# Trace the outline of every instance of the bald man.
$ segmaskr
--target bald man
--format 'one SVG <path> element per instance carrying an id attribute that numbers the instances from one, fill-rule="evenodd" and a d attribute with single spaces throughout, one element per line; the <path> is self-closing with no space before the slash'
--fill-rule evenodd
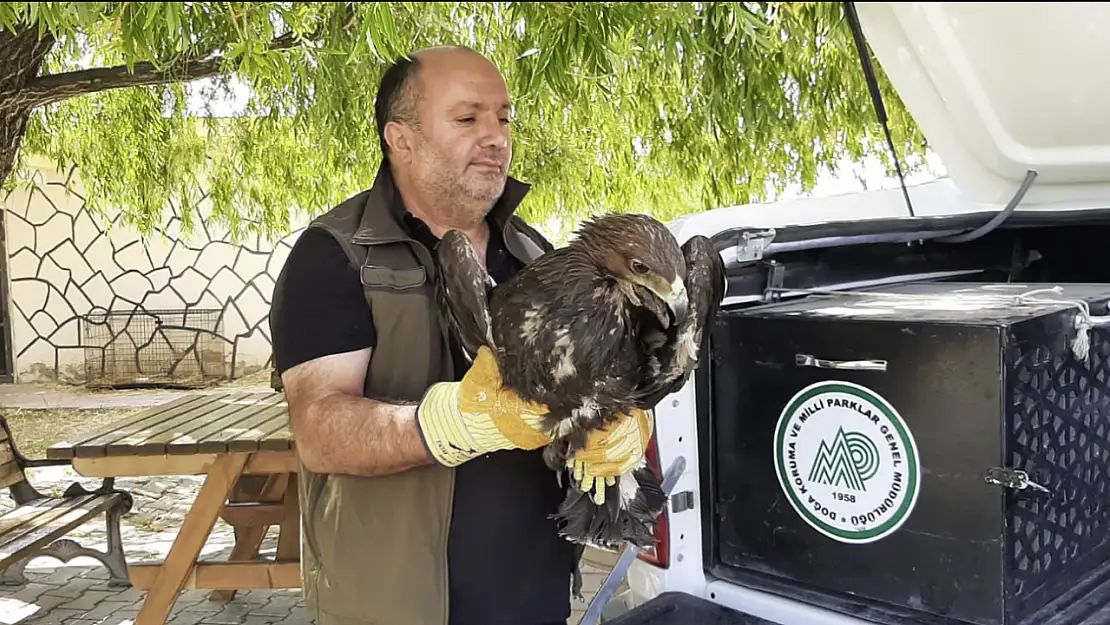
<path id="1" fill-rule="evenodd" d="M 375 114 L 384 157 L 373 186 L 315 220 L 298 239 L 277 282 L 271 315 L 275 362 L 286 392 L 301 469 L 298 483 L 303 522 L 302 577 L 310 614 L 318 625 L 564 625 L 570 614 L 570 589 L 574 552 L 551 519 L 564 494 L 535 444 L 522 446 L 496 432 L 489 415 L 441 414 L 422 404 L 431 384 L 463 380 L 471 366 L 435 319 L 433 254 L 438 240 L 449 228 L 465 232 L 494 279 L 501 283 L 552 246 L 514 213 L 529 187 L 507 175 L 512 156 L 510 95 L 499 70 L 483 56 L 463 47 L 427 49 L 396 62 L 385 72 L 377 96 Z"/>

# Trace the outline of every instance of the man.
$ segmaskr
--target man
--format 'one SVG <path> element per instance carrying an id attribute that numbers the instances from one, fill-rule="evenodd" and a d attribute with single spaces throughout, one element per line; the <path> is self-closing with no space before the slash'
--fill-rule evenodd
<path id="1" fill-rule="evenodd" d="M 384 159 L 373 187 L 317 218 L 296 242 L 275 288 L 271 322 L 275 359 L 290 406 L 291 423 L 302 466 L 299 483 L 303 524 L 303 582 L 310 613 L 318 625 L 543 625 L 565 623 L 570 614 L 569 593 L 574 551 L 550 518 L 566 493 L 542 460 L 542 445 L 552 438 L 538 426 L 543 407 L 514 405 L 513 398 L 498 393 L 496 365 L 486 358 L 469 364 L 435 319 L 433 253 L 438 238 L 448 229 L 462 230 L 499 283 L 552 246 L 514 214 L 528 187 L 506 175 L 511 160 L 510 99 L 501 73 L 485 58 L 464 47 L 426 49 L 396 63 L 383 75 L 375 110 Z"/>

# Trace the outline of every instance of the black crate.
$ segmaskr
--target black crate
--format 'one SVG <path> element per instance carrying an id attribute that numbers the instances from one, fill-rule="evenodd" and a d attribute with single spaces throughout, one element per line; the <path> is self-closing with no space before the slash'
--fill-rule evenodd
<path id="1" fill-rule="evenodd" d="M 1019 305 L 1012 297 L 1047 286 L 929 283 L 880 289 L 889 295 L 848 294 L 822 295 L 723 314 L 713 331 L 712 384 L 716 503 L 712 558 L 727 571 L 765 580 L 789 595 L 827 598 L 871 610 L 875 605 L 902 615 L 897 622 L 998 624 L 1045 623 L 1038 610 L 1091 582 L 1110 554 L 1110 348 L 1105 329 L 1091 328 L 1086 358 L 1076 356 L 1077 318 L 1087 319 L 1073 303 Z M 1037 300 L 1087 301 L 1090 315 L 1105 315 L 1110 285 L 1061 285 L 1062 293 L 1036 293 Z M 1019 478 L 1022 470 L 1036 486 L 1017 489 L 996 483 Z M 856 363 L 834 368 L 824 360 Z"/>

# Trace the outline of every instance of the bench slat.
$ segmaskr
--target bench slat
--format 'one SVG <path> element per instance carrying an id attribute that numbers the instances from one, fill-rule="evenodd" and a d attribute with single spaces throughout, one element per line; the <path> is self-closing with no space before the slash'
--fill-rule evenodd
<path id="1" fill-rule="evenodd" d="M 115 493 L 84 496 L 61 500 L 63 505 L 50 507 L 51 518 L 37 517 L 34 528 L 27 527 L 22 531 L 9 533 L 0 540 L 0 568 L 23 558 L 25 554 L 45 546 L 55 539 L 120 502 L 120 495 Z"/>
<path id="2" fill-rule="evenodd" d="M 206 413 L 216 408 L 221 402 L 232 398 L 232 394 L 217 394 L 219 395 L 205 396 L 199 403 L 179 406 L 173 409 L 162 413 L 162 417 L 157 424 L 135 430 L 104 445 L 104 452 L 106 456 L 123 455 L 132 455 L 138 447 L 142 446 L 145 442 L 177 427 L 195 421 L 198 414 Z M 78 451 L 78 456 L 82 455 L 83 449 Z"/>
<path id="3" fill-rule="evenodd" d="M 23 472 L 16 462 L 15 456 L 9 441 L 0 439 L 0 488 L 6 488 L 23 481 L 24 477 Z M 0 428 L 0 435 L 5 433 Z"/>
<path id="4" fill-rule="evenodd" d="M 260 449 L 264 451 L 281 451 L 294 448 L 293 438 L 289 421 L 288 414 L 287 415 L 281 427 L 271 433 L 264 439 L 260 442 Z"/>
<path id="5" fill-rule="evenodd" d="M 234 452 L 260 451 L 264 442 L 270 438 L 273 434 L 286 428 L 289 420 L 287 405 L 281 405 L 272 407 L 268 412 L 270 418 L 265 421 L 258 421 L 252 430 L 242 432 L 228 442 L 229 449 Z M 276 450 L 288 449 L 288 445 Z"/>
<path id="6" fill-rule="evenodd" d="M 166 447 L 166 453 L 170 455 L 191 455 L 200 453 L 200 445 L 205 442 L 207 447 L 213 446 L 211 438 L 233 428 L 239 428 L 242 424 L 254 422 L 258 414 L 271 408 L 274 398 L 267 397 L 261 401 L 252 405 L 244 406 L 245 409 L 213 418 L 208 416 L 197 420 L 200 427 L 187 435 L 177 437 L 167 442 Z M 216 444 L 217 453 L 227 451 L 226 444 Z"/>
<path id="7" fill-rule="evenodd" d="M 66 503 L 63 499 L 43 499 L 23 505 L 11 510 L 0 517 L 0 546 L 5 545 L 13 536 L 22 532 L 24 527 L 31 526 L 39 522 L 48 522 L 51 517 L 64 512 L 57 510 Z"/>
<path id="8" fill-rule="evenodd" d="M 239 421 L 249 419 L 257 411 L 264 409 L 274 394 L 270 391 L 261 393 L 236 394 L 204 407 L 203 417 L 198 410 L 190 410 L 182 421 L 137 445 L 135 451 L 136 455 L 162 455 L 168 453 L 168 445 L 175 441 L 203 440 L 205 435 L 202 431 L 206 425 L 227 419 L 228 426 Z"/>
<path id="9" fill-rule="evenodd" d="M 198 445 L 198 453 L 224 453 L 232 450 L 246 452 L 259 451 L 259 440 L 277 427 L 270 424 L 276 421 L 287 420 L 287 408 L 283 396 L 277 394 L 272 401 L 266 402 L 265 409 L 252 413 L 251 419 L 246 419 L 219 432 L 214 432 L 205 437 Z"/>
<path id="10" fill-rule="evenodd" d="M 83 455 L 100 457 L 105 455 L 107 445 L 136 432 L 157 427 L 159 423 L 172 416 L 179 407 L 201 405 L 207 401 L 209 397 L 202 395 L 185 395 L 167 403 L 143 410 L 130 416 L 123 421 L 102 426 L 82 435 L 74 440 L 58 442 L 47 448 L 47 457 L 53 459 L 66 459 L 73 458 L 75 449 L 80 449 Z M 92 449 L 96 453 L 89 453 Z"/>
<path id="11" fill-rule="evenodd" d="M 0 464 L 0 488 L 7 488 L 24 480 L 24 476 L 14 460 L 6 463 Z"/>
<path id="12" fill-rule="evenodd" d="M 10 442 L 6 440 L 0 440 L 0 465 L 15 461 L 15 455 Z"/>

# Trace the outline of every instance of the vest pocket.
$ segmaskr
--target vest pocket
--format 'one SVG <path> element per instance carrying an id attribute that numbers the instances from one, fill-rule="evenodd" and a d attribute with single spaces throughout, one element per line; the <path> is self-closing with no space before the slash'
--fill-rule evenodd
<path id="1" fill-rule="evenodd" d="M 424 467 L 382 477 L 330 476 L 311 516 L 318 521 L 312 531 L 314 548 L 319 550 L 319 571 L 316 583 L 317 605 L 321 611 L 342 618 L 355 619 L 369 624 L 442 625 L 447 607 L 446 542 L 451 499 L 451 471 L 438 467 Z"/>
<path id="2" fill-rule="evenodd" d="M 419 287 L 426 283 L 426 270 L 421 266 L 404 269 L 397 269 L 367 264 L 361 268 L 360 275 L 364 287 L 377 288 L 385 288 L 393 290 L 407 290 Z"/>

